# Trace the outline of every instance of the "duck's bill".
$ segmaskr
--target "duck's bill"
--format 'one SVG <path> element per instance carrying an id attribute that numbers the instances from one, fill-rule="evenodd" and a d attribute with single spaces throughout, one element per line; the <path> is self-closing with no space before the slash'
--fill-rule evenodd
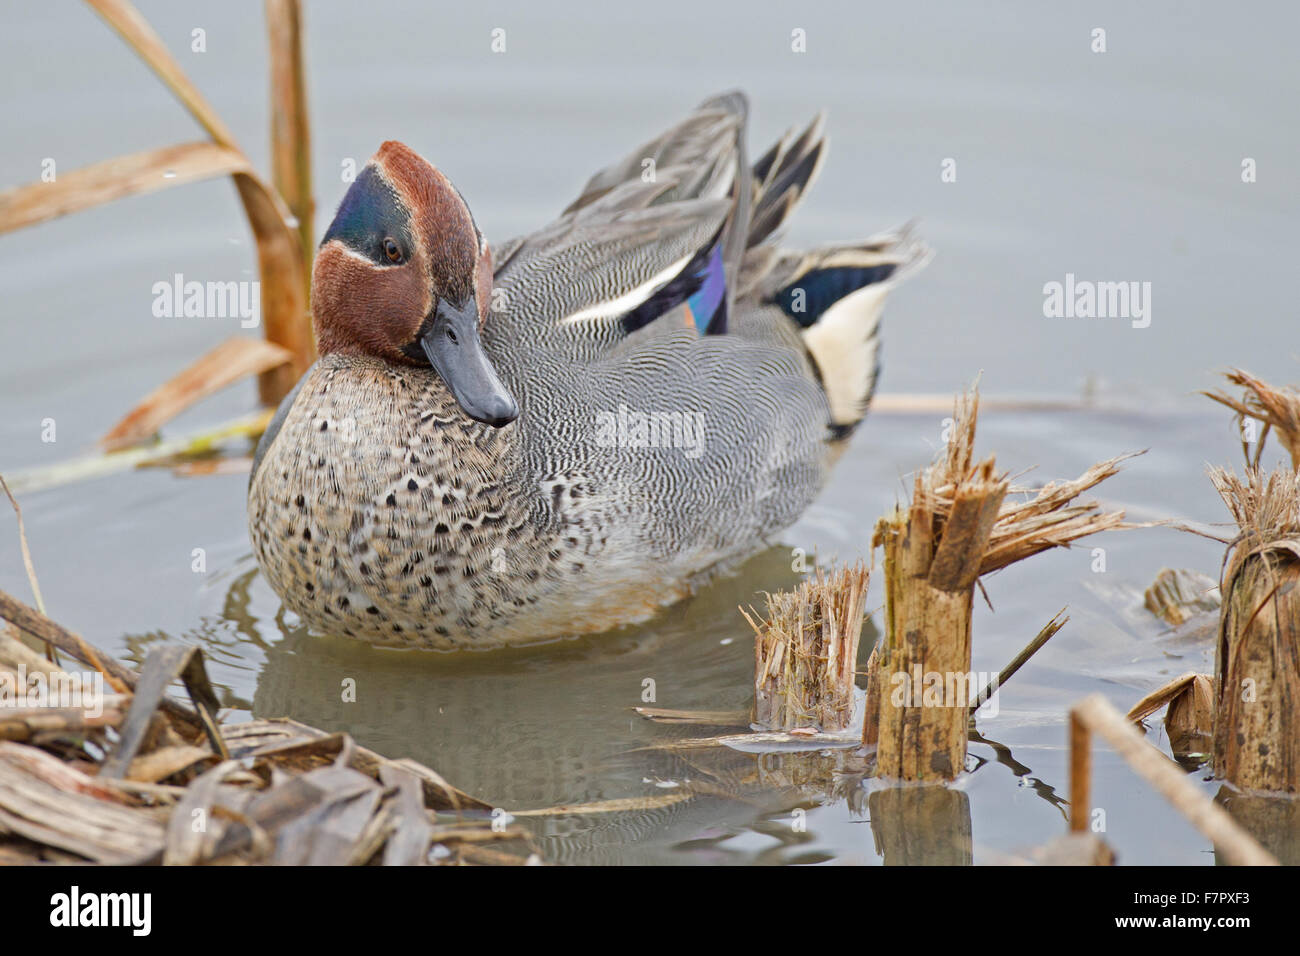
<path id="1" fill-rule="evenodd" d="M 463 311 L 443 302 L 438 303 L 434 321 L 420 340 L 423 351 L 465 413 L 475 420 L 500 428 L 518 417 L 519 411 L 516 402 L 500 380 L 482 347 L 478 326 L 477 308 L 472 298 Z"/>

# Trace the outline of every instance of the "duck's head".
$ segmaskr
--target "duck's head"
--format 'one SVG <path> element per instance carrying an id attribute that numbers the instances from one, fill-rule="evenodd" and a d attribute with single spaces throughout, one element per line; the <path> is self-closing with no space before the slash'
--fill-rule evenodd
<path id="1" fill-rule="evenodd" d="M 373 356 L 395 364 L 434 368 L 467 416 L 499 428 L 518 417 L 518 406 L 498 377 L 481 344 L 480 330 L 487 317 L 492 283 L 492 255 L 465 202 L 448 178 L 404 144 L 392 140 L 383 144 L 348 189 L 316 255 L 312 281 L 312 312 L 320 354 L 338 353 Z"/>

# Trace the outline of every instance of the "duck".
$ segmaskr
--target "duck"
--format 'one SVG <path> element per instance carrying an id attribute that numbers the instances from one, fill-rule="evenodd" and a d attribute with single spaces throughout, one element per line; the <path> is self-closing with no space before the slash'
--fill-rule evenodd
<path id="1" fill-rule="evenodd" d="M 280 405 L 255 449 L 247 501 L 250 540 L 264 579 L 309 631 L 383 646 L 447 651 L 492 649 L 602 632 L 646 620 L 767 547 L 813 503 L 868 409 L 880 371 L 879 322 L 888 292 L 927 262 L 931 251 L 909 228 L 803 250 L 784 248 L 780 238 L 826 159 L 824 113 L 785 134 L 753 163 L 746 154 L 748 100 L 738 91 L 709 98 L 680 122 L 594 174 L 558 218 L 538 231 L 491 246 L 462 195 L 440 170 L 402 142 L 386 141 L 351 182 L 314 257 L 310 308 L 319 357 Z"/>

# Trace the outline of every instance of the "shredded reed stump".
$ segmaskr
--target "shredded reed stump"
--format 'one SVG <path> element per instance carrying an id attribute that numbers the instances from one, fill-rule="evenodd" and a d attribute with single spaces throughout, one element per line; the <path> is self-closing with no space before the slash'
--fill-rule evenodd
<path id="1" fill-rule="evenodd" d="M 940 459 L 917 475 L 911 503 L 878 522 L 871 545 L 884 547 L 886 581 L 885 642 L 868 678 L 879 704 L 879 718 L 864 723 L 864 744 L 877 744 L 877 773 L 902 780 L 938 781 L 954 779 L 965 763 L 968 713 L 977 691 L 971 672 L 971 617 L 975 585 L 980 577 L 1050 548 L 1066 546 L 1084 535 L 1122 526 L 1123 512 L 1102 513 L 1096 503 L 1073 504 L 1075 497 L 1115 473 L 1122 456 L 1097 464 L 1073 481 L 1049 483 L 1027 500 L 1008 501 L 1011 490 L 1006 474 L 997 471 L 993 455 L 976 464 L 973 449 L 979 403 L 978 391 L 973 389 L 955 401 L 953 435 Z"/>
<path id="2" fill-rule="evenodd" d="M 760 625 L 744 608 L 740 609 L 755 631 L 755 722 L 768 730 L 791 730 L 811 727 L 827 732 L 844 731 L 853 721 L 854 677 L 863 620 L 863 602 L 870 574 L 862 562 L 826 576 L 819 568 L 812 579 L 801 584 L 795 591 L 767 595 L 767 619 Z"/>
<path id="3" fill-rule="evenodd" d="M 1241 531 L 1228 552 L 1221 586 L 1223 601 L 1216 654 L 1215 722 L 1214 745 L 1216 775 L 1245 790 L 1297 792 L 1300 788 L 1300 475 L 1282 468 L 1263 478 L 1257 469 L 1247 469 L 1245 479 L 1219 468 L 1211 468 L 1210 477 Z"/>
<path id="4" fill-rule="evenodd" d="M 878 665 L 879 675 L 890 679 L 881 684 L 877 761 L 878 774 L 906 780 L 953 780 L 965 764 L 968 708 L 978 688 L 966 688 L 964 677 L 970 673 L 972 608 L 975 584 L 997 515 L 1008 488 L 1008 480 L 996 472 L 993 456 L 974 466 L 971 461 L 978 397 L 972 394 L 959 401 L 957 433 L 949 444 L 947 457 L 917 475 L 911 505 L 878 522 L 872 545 L 884 544 L 886 583 L 886 643 Z M 926 701 L 920 688 L 936 674 L 944 684 L 941 700 Z M 940 504 L 940 488 L 948 492 L 947 509 Z M 963 686 L 953 686 L 958 674 Z"/>

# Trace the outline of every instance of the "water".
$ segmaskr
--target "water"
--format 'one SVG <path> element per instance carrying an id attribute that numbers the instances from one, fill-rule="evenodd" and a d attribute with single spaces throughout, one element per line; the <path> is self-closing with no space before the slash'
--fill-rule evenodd
<path id="1" fill-rule="evenodd" d="M 413 6 L 312 5 L 306 16 L 319 233 L 343 192 L 342 163 L 363 162 L 384 138 L 400 138 L 434 160 L 458 183 L 490 238 L 536 228 L 563 207 L 592 170 L 645 139 L 715 90 L 741 85 L 754 101 L 753 150 L 827 106 L 832 146 L 822 177 L 790 230 L 790 245 L 865 235 L 916 217 L 937 259 L 892 299 L 886 316 L 883 392 L 950 393 L 982 370 L 986 395 L 1096 401 L 1079 410 L 988 409 L 977 442 L 1009 469 L 1039 464 L 1030 481 L 1074 476 L 1099 458 L 1149 447 L 1096 495 L 1136 519 L 1227 520 L 1202 468 L 1238 458 L 1227 414 L 1194 395 L 1230 363 L 1275 381 L 1295 381 L 1293 267 L 1300 196 L 1290 172 L 1300 135 L 1275 109 L 1298 92 L 1290 47 L 1300 16 L 1281 3 L 1225 19 L 1213 4 L 1094 5 L 1077 13 L 1028 4 L 937 4 L 923 12 L 845 4 L 797 10 L 673 3 L 590 12 L 575 5 Z M 243 475 L 183 478 L 163 469 L 139 471 L 25 496 L 27 530 L 50 614 L 106 649 L 135 659 L 161 639 L 201 643 L 228 708 L 347 730 L 378 751 L 425 760 L 459 786 L 510 810 L 696 791 L 694 799 L 642 812 L 530 819 L 547 858 L 573 862 L 879 862 L 892 811 L 857 784 L 851 761 L 669 752 L 655 746 L 714 729 L 654 726 L 633 714 L 649 677 L 660 707 L 745 710 L 753 649 L 736 606 L 794 582 L 791 549 L 845 559 L 865 553 L 871 528 L 939 445 L 942 413 L 872 415 L 815 507 L 738 575 L 636 629 L 511 652 L 454 657 L 378 651 L 299 633 L 254 568 L 245 531 Z M 151 286 L 174 276 L 219 281 L 256 278 L 251 241 L 231 185 L 220 180 L 123 201 L 0 238 L 0 467 L 7 473 L 80 455 L 147 390 L 239 329 L 238 320 L 154 318 Z M 983 762 L 959 784 L 977 864 L 1064 832 L 1065 712 L 1071 701 L 1098 690 L 1124 710 L 1155 685 L 1186 670 L 1213 669 L 1207 639 L 1172 637 L 1141 609 L 1141 592 L 1163 565 L 1217 573 L 1222 550 L 1212 542 L 1164 528 L 1107 533 L 1077 549 L 1046 554 L 986 581 L 995 612 L 976 608 L 973 668 L 995 672 L 1063 605 L 1072 621 L 1005 689 L 997 717 L 981 719 L 971 754 Z M 61 174 L 108 157 L 202 137 L 201 131 L 93 13 L 73 5 L 22 6 L 3 12 L 0 184 L 32 182 L 50 157 Z M 262 170 L 267 168 L 265 37 L 260 6 L 139 5 Z M 1095 756 L 1094 794 L 1122 863 L 1212 863 L 1206 843 L 1102 747 Z M 1043 285 L 1066 277 L 1152 283 L 1151 324 L 1043 317 Z M 251 410 L 253 387 L 244 384 L 199 405 L 168 429 L 175 434 Z M 0 549 L 0 588 L 29 595 L 14 538 Z M 1108 53 L 1089 52 L 1092 28 L 1106 28 Z M 506 29 L 507 53 L 489 52 L 492 28 Z M 789 51 L 794 28 L 807 30 L 807 54 Z M 1258 182 L 1241 182 L 1242 158 L 1256 159 Z M 356 679 L 358 701 L 342 703 L 341 681 Z M 189 52 L 193 29 L 205 30 L 206 53 Z M 945 158 L 956 159 L 957 182 L 940 182 Z M 57 442 L 41 442 L 44 420 L 56 421 Z M 203 548 L 206 572 L 193 572 L 194 549 Z M 879 579 L 868 601 L 879 623 Z"/>

